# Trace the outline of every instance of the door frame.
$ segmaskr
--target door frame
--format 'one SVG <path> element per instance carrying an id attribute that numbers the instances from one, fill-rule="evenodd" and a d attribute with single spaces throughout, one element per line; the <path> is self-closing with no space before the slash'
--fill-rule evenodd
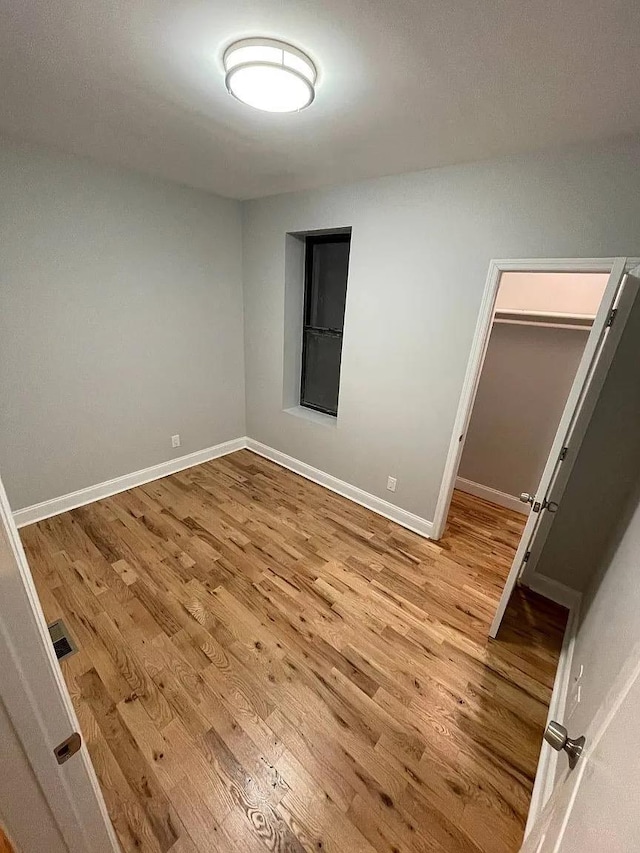
<path id="1" fill-rule="evenodd" d="M 489 266 L 484 291 L 453 428 L 433 522 L 431 538 L 437 540 L 442 537 L 446 525 L 453 493 L 485 359 L 493 323 L 495 305 L 502 273 L 509 272 L 540 272 L 611 273 L 616 257 L 604 258 L 547 258 L 525 259 L 491 259 Z M 625 272 L 630 272 L 640 264 L 640 258 L 626 257 Z"/>
<path id="2" fill-rule="evenodd" d="M 3 485 L 0 478 L 0 658 L 2 662 L 2 677 L 0 681 L 0 699 L 5 707 L 28 762 L 38 782 L 51 814 L 70 853 L 84 853 L 88 850 L 104 853 L 119 853 L 120 849 L 94 768 L 85 744 L 67 761 L 59 766 L 53 750 L 74 732 L 81 732 L 78 720 L 54 650 L 29 566 Z M 24 813 L 25 823 L 39 819 L 37 814 Z"/>

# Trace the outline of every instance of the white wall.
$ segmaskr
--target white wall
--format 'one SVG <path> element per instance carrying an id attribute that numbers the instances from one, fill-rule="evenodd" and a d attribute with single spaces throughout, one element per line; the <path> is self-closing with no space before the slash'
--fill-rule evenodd
<path id="1" fill-rule="evenodd" d="M 640 142 L 627 140 L 603 147 L 445 168 L 320 191 L 285 195 L 245 203 L 243 223 L 247 405 L 248 434 L 261 441 L 430 520 L 433 516 L 490 258 L 547 257 L 594 257 L 640 254 Z M 353 226 L 345 326 L 338 425 L 334 429 L 283 412 L 284 266 L 286 232 Z M 397 493 L 385 491 L 388 474 L 398 477 Z"/>
<path id="2" fill-rule="evenodd" d="M 534 493 L 539 482 L 590 330 L 494 323 L 469 426 L 458 475 L 467 480 L 513 496 L 525 491 Z"/>
<path id="3" fill-rule="evenodd" d="M 130 172 L 98 166 L 84 160 L 35 149 L 6 147 L 0 149 L 0 467 L 13 510 L 237 437 L 245 434 L 244 368 L 241 269 L 241 216 L 239 203 Z M 170 435 L 180 433 L 183 447 L 172 451 Z"/>

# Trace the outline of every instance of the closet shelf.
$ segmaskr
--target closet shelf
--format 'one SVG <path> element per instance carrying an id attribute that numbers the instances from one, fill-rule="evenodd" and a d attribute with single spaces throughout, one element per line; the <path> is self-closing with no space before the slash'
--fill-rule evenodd
<path id="1" fill-rule="evenodd" d="M 522 310 L 518 309 L 497 309 L 494 314 L 494 322 L 521 325 L 531 325 L 535 326 L 577 329 L 590 329 L 595 319 L 594 315 Z"/>

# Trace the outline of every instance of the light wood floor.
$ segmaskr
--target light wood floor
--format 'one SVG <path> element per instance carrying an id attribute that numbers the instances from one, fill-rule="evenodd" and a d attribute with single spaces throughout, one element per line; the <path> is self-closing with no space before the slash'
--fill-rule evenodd
<path id="1" fill-rule="evenodd" d="M 516 852 L 520 845 L 566 616 L 565 611 L 534 596 L 515 595 L 498 641 L 487 641 L 487 632 L 522 526 L 522 516 L 456 492 L 447 534 L 434 544 L 253 454 L 243 451 L 22 529 L 22 535 L 48 621 L 64 617 L 81 651 L 61 664 L 118 834 L 125 851 L 247 853 L 317 851 L 332 853 Z"/>
<path id="2" fill-rule="evenodd" d="M 0 853 L 13 853 L 13 848 L 1 827 L 0 828 Z"/>

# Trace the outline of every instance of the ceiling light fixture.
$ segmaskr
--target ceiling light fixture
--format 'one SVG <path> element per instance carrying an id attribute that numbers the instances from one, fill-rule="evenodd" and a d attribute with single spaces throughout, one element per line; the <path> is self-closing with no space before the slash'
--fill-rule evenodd
<path id="1" fill-rule="evenodd" d="M 235 42 L 225 51 L 223 61 L 226 74 L 225 82 L 228 90 L 235 98 L 254 108 L 270 112 L 290 112 L 302 110 L 311 104 L 315 96 L 316 68 L 310 59 L 300 50 L 284 42 L 266 38 L 253 38 Z"/>

